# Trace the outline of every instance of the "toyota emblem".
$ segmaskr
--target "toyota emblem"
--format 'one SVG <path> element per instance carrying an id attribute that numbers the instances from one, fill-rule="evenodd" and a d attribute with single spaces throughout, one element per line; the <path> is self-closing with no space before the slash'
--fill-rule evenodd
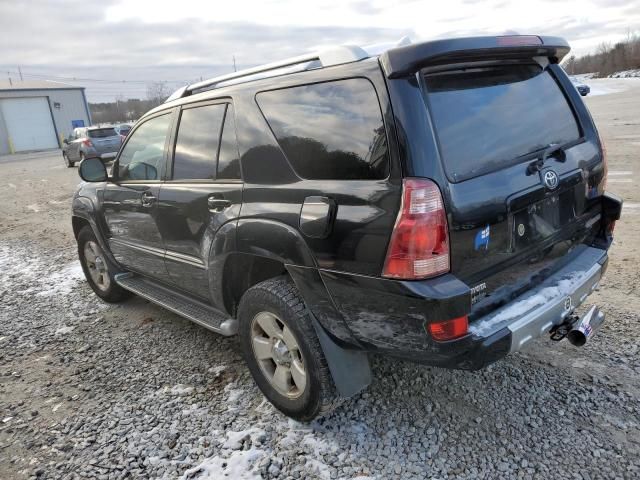
<path id="1" fill-rule="evenodd" d="M 542 175 L 542 179 L 544 184 L 549 190 L 553 190 L 558 187 L 559 181 L 558 176 L 555 171 L 551 170 L 546 170 Z"/>

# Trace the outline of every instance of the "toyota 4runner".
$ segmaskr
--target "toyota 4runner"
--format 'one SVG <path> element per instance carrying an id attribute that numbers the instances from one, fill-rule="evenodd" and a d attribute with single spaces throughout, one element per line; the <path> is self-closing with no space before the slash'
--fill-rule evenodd
<path id="1" fill-rule="evenodd" d="M 133 292 L 222 335 L 237 335 L 248 366 L 261 392 L 284 414 L 300 420 L 311 420 L 370 383 L 369 352 L 447 368 L 479 369 L 545 335 L 583 345 L 605 318 L 595 305 L 579 318 L 574 311 L 596 289 L 606 267 L 615 223 L 621 214 L 621 200 L 605 191 L 607 171 L 604 148 L 586 106 L 559 64 L 570 48 L 562 38 L 531 36 L 505 36 L 450 39 L 385 48 L 339 47 L 227 75 L 185 87 L 138 121 L 121 147 L 109 176 L 99 159 L 85 159 L 80 166 L 81 184 L 73 200 L 73 227 L 85 276 L 97 296 L 108 302 L 120 302 Z"/>

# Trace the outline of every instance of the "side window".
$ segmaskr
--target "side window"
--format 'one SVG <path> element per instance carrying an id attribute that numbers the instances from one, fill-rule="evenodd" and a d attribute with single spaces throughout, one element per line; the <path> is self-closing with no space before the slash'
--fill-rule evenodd
<path id="1" fill-rule="evenodd" d="M 216 164 L 221 130 L 227 104 L 216 104 L 199 107 L 184 109 L 181 115 L 175 149 L 173 167 L 173 180 L 199 179 L 216 179 Z"/>
<path id="2" fill-rule="evenodd" d="M 301 177 L 309 179 L 340 180 L 356 179 L 361 180 L 387 178 L 389 169 L 386 135 L 379 103 L 374 87 L 368 80 L 361 78 L 349 79 L 262 92 L 257 95 L 257 101 L 279 144 L 295 170 Z"/>
<path id="3" fill-rule="evenodd" d="M 164 157 L 165 144 L 171 120 L 171 114 L 166 114 L 146 121 L 134 132 L 128 140 L 118 160 L 118 179 L 122 181 L 131 180 L 156 180 L 160 178 Z"/>
<path id="4" fill-rule="evenodd" d="M 240 179 L 241 177 L 239 157 L 236 136 L 234 113 L 233 106 L 228 104 L 221 140 L 217 171 L 217 179 Z"/>

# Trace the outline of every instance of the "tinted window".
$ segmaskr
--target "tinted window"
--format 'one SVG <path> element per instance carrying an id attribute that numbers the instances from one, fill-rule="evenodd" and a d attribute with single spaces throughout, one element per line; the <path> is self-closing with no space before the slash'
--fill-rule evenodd
<path id="1" fill-rule="evenodd" d="M 225 103 L 182 110 L 175 150 L 173 172 L 173 179 L 215 179 L 219 140 L 226 107 Z"/>
<path id="2" fill-rule="evenodd" d="M 228 105 L 221 140 L 217 174 L 217 179 L 240 179 L 241 177 L 239 158 L 236 138 L 233 105 Z"/>
<path id="3" fill-rule="evenodd" d="M 516 162 L 518 157 L 544 148 L 551 144 L 563 144 L 578 139 L 580 135 L 574 115 L 559 86 L 548 71 L 543 71 L 539 66 L 522 65 L 496 67 L 430 74 L 425 77 L 430 107 L 440 145 L 441 154 L 448 174 L 455 181 L 460 181 L 502 168 Z"/>
<path id="4" fill-rule="evenodd" d="M 312 179 L 381 179 L 388 175 L 387 143 L 380 109 L 376 93 L 371 83 L 364 79 L 350 79 L 258 93 L 257 101 L 284 152 L 294 168 L 301 177 Z"/>
<path id="5" fill-rule="evenodd" d="M 114 128 L 100 128 L 102 129 L 97 129 L 89 130 L 88 133 L 90 138 L 103 138 L 112 136 L 116 136 L 117 134 Z"/>
<path id="6" fill-rule="evenodd" d="M 131 134 L 118 160 L 118 179 L 123 180 L 159 180 L 164 159 L 164 151 L 166 139 L 170 124 L 171 115 L 167 114 L 146 121 Z"/>

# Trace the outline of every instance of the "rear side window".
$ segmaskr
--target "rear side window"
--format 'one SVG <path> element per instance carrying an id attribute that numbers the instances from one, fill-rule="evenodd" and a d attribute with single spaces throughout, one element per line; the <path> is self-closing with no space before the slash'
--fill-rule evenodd
<path id="1" fill-rule="evenodd" d="M 298 174 L 303 178 L 326 180 L 351 180 L 382 179 L 388 176 L 389 165 L 385 129 L 377 96 L 373 86 L 367 79 L 356 78 L 295 87 L 259 93 L 256 98 L 259 105 L 286 156 Z"/>
<path id="2" fill-rule="evenodd" d="M 217 179 L 241 179 L 239 156 L 236 138 L 236 132 L 233 106 L 230 103 L 227 108 L 221 140 L 218 162 L 217 173 Z"/>
<path id="3" fill-rule="evenodd" d="M 441 155 L 448 175 L 453 181 L 463 181 L 517 163 L 517 158 L 543 149 L 551 144 L 564 144 L 580 139 L 580 132 L 574 115 L 561 89 L 550 73 L 536 65 L 513 65 L 450 71 L 425 75 L 428 102 L 439 142 Z"/>
<path id="4" fill-rule="evenodd" d="M 173 180 L 202 179 L 216 179 L 216 163 L 221 130 L 227 104 L 216 104 L 182 110 L 179 126 L 174 157 Z"/>
<path id="5" fill-rule="evenodd" d="M 117 134 L 114 128 L 100 128 L 102 129 L 97 129 L 89 130 L 88 133 L 90 138 L 103 138 L 107 137 L 116 136 Z"/>

